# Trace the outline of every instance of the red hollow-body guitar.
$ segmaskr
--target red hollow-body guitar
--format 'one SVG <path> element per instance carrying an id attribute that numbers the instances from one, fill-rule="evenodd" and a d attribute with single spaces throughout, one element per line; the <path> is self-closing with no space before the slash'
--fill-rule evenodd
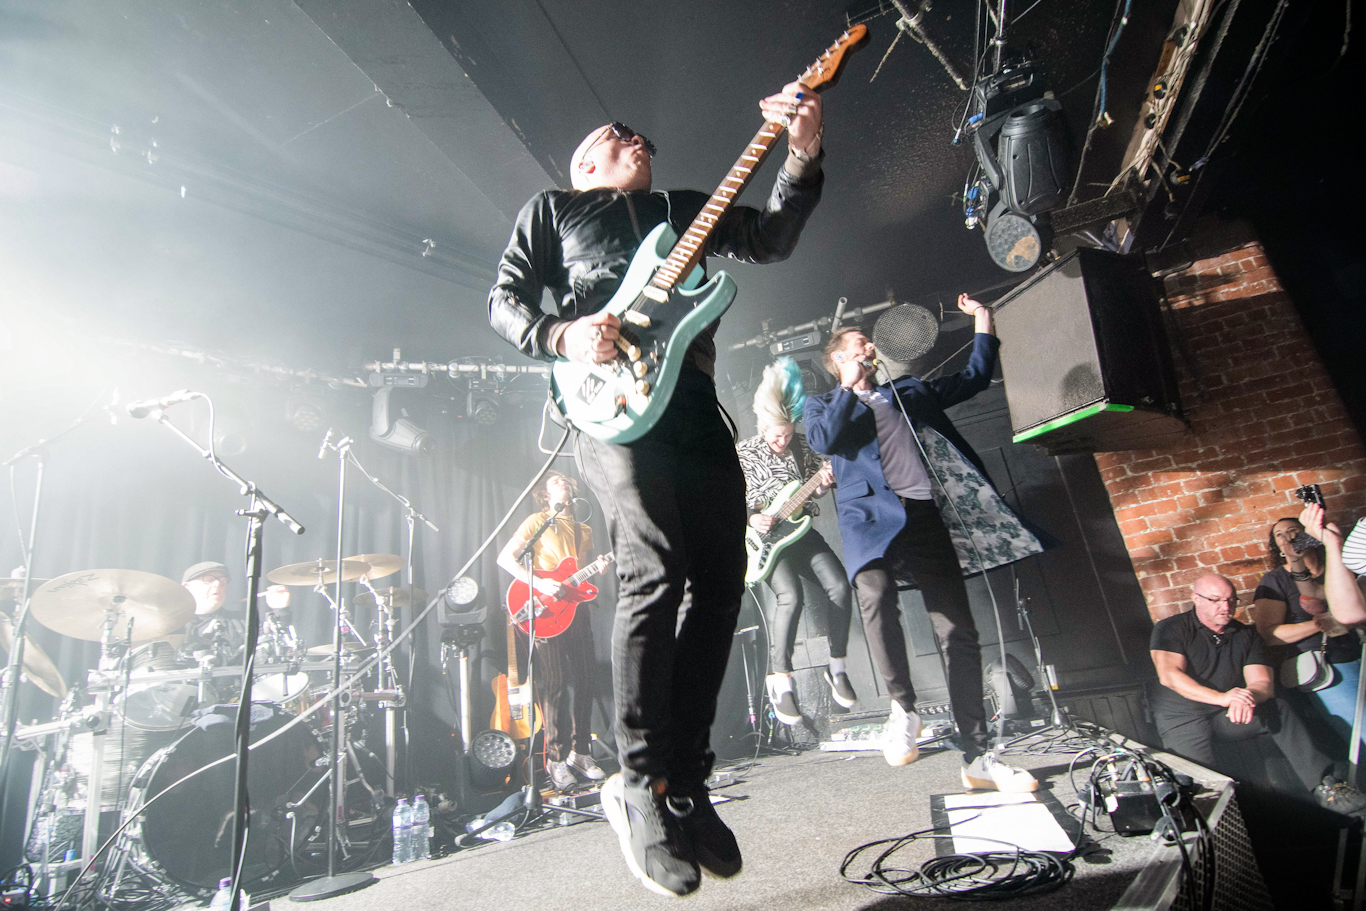
<path id="1" fill-rule="evenodd" d="M 538 640 L 558 636 L 573 623 L 577 604 L 596 599 L 598 589 L 586 580 L 602 572 L 614 559 L 613 553 L 606 553 L 579 571 L 574 557 L 566 557 L 553 571 L 535 571 L 536 577 L 549 579 L 559 582 L 573 593 L 568 598 L 558 599 L 539 593 L 535 593 L 535 633 Z M 515 580 L 507 591 L 507 606 L 511 619 L 523 633 L 528 633 L 528 586 L 525 580 Z"/>

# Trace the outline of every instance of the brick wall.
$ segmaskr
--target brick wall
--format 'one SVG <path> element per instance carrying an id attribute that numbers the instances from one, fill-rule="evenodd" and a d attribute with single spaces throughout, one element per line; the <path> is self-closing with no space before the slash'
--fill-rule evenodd
<path id="1" fill-rule="evenodd" d="M 1299 484 L 1320 483 L 1332 520 L 1345 527 L 1366 512 L 1366 451 L 1293 308 L 1258 246 L 1251 243 L 1166 278 L 1175 331 L 1172 340 L 1182 399 L 1194 433 L 1167 449 L 1099 453 L 1095 457 L 1154 621 L 1189 607 L 1189 585 L 1203 573 L 1218 572 L 1231 578 L 1246 606 L 1261 575 L 1268 570 L 1267 537 L 1269 526 L 1278 518 L 1297 515 L 1301 506 L 1292 493 Z"/>

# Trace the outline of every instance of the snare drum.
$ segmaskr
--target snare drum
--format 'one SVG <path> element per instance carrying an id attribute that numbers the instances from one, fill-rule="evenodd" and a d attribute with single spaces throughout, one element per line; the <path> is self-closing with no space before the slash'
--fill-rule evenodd
<path id="1" fill-rule="evenodd" d="M 302 672 L 291 674 L 268 674 L 257 677 L 253 683 L 253 701 L 272 702 L 277 703 L 287 712 L 294 715 L 301 713 L 309 705 L 310 687 L 309 674 Z"/>
<path id="2" fill-rule="evenodd" d="M 130 727 L 146 731 L 174 731 L 184 726 L 189 715 L 199 703 L 198 684 L 193 681 L 163 682 L 156 680 L 157 675 L 166 671 L 193 668 L 193 664 L 182 660 L 173 646 L 164 639 L 143 644 L 129 653 L 125 660 L 131 669 L 127 671 L 128 688 L 118 707 Z"/>
<path id="3" fill-rule="evenodd" d="M 230 871 L 234 806 L 235 762 L 230 760 L 201 773 L 145 808 L 138 838 L 139 859 L 170 880 L 191 891 L 208 895 Z M 308 725 L 300 723 L 279 737 L 250 751 L 247 781 L 251 796 L 250 833 L 246 846 L 242 882 L 251 891 L 288 864 L 292 853 L 325 817 L 328 789 L 320 788 L 289 817 L 289 803 L 297 801 L 327 772 L 317 762 L 325 754 Z M 223 705 L 201 710 L 189 731 L 175 743 L 153 755 L 141 769 L 134 784 L 134 805 L 148 801 L 189 773 L 234 752 L 234 724 L 237 706 Z M 250 735 L 253 743 L 284 726 L 293 717 L 274 704 L 253 703 Z"/>

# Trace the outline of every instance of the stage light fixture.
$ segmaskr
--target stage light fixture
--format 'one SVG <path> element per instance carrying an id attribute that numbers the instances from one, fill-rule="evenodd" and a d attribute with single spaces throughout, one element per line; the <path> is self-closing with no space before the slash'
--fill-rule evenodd
<path id="1" fill-rule="evenodd" d="M 369 432 L 370 438 L 383 445 L 401 452 L 416 454 L 427 454 L 434 448 L 434 442 L 426 431 L 414 424 L 405 417 L 390 420 L 390 398 L 394 387 L 387 384 L 375 392 L 372 410 L 372 422 Z M 372 377 L 372 383 L 378 377 Z"/>
<path id="2" fill-rule="evenodd" d="M 469 754 L 474 761 L 470 764 L 471 775 L 477 785 L 484 788 L 492 788 L 505 785 L 511 780 L 513 768 L 517 757 L 517 743 L 506 733 L 496 730 L 485 730 L 476 736 L 471 743 Z"/>
<path id="3" fill-rule="evenodd" d="M 988 252 L 997 265 L 1009 271 L 1024 271 L 1036 265 L 1050 241 L 1046 213 L 1062 204 L 1070 180 L 1059 103 L 1046 87 L 1044 67 L 1033 60 L 1012 60 L 978 82 L 973 91 L 974 115 L 968 120 L 980 174 L 964 191 L 964 223 L 969 229 L 983 225 Z"/>
<path id="4" fill-rule="evenodd" d="M 446 590 L 446 596 L 449 602 L 454 605 L 464 605 L 473 602 L 479 593 L 479 587 L 475 580 L 466 576 L 461 576 L 452 581 Z"/>

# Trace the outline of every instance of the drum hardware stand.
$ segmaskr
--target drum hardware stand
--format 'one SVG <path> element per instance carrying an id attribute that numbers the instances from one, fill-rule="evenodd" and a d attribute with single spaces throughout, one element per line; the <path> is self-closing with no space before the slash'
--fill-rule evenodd
<path id="1" fill-rule="evenodd" d="M 396 704 L 381 704 L 385 714 L 386 770 L 386 793 L 391 799 L 395 794 L 395 784 L 398 710 L 403 708 L 402 696 L 403 688 L 399 683 L 397 669 L 392 657 L 385 649 L 392 640 L 394 626 L 399 618 L 392 612 L 382 609 L 378 639 L 384 639 L 379 645 L 380 652 L 379 677 L 382 688 L 393 689 L 400 693 L 400 701 Z M 409 605 L 413 604 L 413 556 L 416 521 L 420 519 L 431 531 L 439 533 L 440 529 L 432 521 L 415 509 L 407 498 L 389 488 L 375 476 L 371 475 L 348 448 L 347 454 L 354 465 L 373 485 L 396 500 L 403 507 L 407 531 L 407 548 L 405 556 L 405 572 L 409 595 Z M 405 710 L 402 721 L 405 759 L 408 755 L 408 717 Z M 409 685 L 414 668 L 410 644 L 408 650 Z M 367 580 L 362 580 L 376 597 L 377 609 L 381 600 Z"/>
<path id="2" fill-rule="evenodd" d="M 345 619 L 341 589 L 344 572 L 344 514 L 347 465 L 352 439 L 345 435 L 333 442 L 333 432 L 329 428 L 318 456 L 323 457 L 329 448 L 337 452 L 339 469 L 334 608 L 337 612 L 333 630 L 332 708 L 333 718 L 330 758 L 330 796 L 328 814 L 328 867 L 326 875 L 303 884 L 290 892 L 288 897 L 293 901 L 311 901 L 323 899 L 364 888 L 377 880 L 369 872 L 338 873 L 336 867 L 339 836 L 338 821 L 344 819 L 345 805 L 345 784 L 341 771 L 341 735 L 344 724 L 341 699 L 343 623 Z"/>
<path id="3" fill-rule="evenodd" d="M 192 438 L 168 420 L 163 405 L 153 409 L 158 423 L 167 427 L 207 460 L 220 475 L 238 486 L 241 494 L 249 498 L 249 507 L 235 513 L 249 520 L 246 542 L 246 624 L 243 654 L 241 692 L 235 723 L 236 765 L 235 776 L 230 908 L 236 909 L 241 901 L 241 876 L 249 819 L 247 783 L 254 662 L 260 622 L 257 598 L 260 587 L 262 542 L 266 517 L 274 516 L 296 534 L 303 534 L 304 528 L 254 484 L 244 479 L 220 460 L 211 448 L 202 447 Z M 212 448 L 213 419 L 212 401 L 210 400 L 209 442 Z"/>
<path id="4" fill-rule="evenodd" d="M 471 674 L 470 651 L 485 634 L 482 623 L 467 623 L 445 628 L 442 633 L 441 656 L 443 672 L 449 673 L 450 654 L 455 653 L 457 659 L 459 695 L 459 717 L 461 744 L 461 755 L 457 767 L 457 786 L 459 806 L 463 808 L 468 804 L 468 755 L 472 745 L 472 703 L 470 686 Z M 446 597 L 444 593 L 437 594 L 438 598 Z"/>
<path id="5" fill-rule="evenodd" d="M 378 690 L 393 692 L 396 698 L 383 700 L 378 704 L 385 714 L 385 741 L 386 745 L 385 768 L 385 794 L 390 798 L 394 797 L 395 784 L 397 733 L 396 713 L 406 705 L 404 689 L 399 681 L 397 668 L 391 657 L 385 651 L 391 643 L 397 618 L 390 597 L 375 590 L 367 577 L 362 576 L 361 583 L 373 595 L 378 616 L 374 628 L 375 645 L 381 656 L 377 666 Z"/>

